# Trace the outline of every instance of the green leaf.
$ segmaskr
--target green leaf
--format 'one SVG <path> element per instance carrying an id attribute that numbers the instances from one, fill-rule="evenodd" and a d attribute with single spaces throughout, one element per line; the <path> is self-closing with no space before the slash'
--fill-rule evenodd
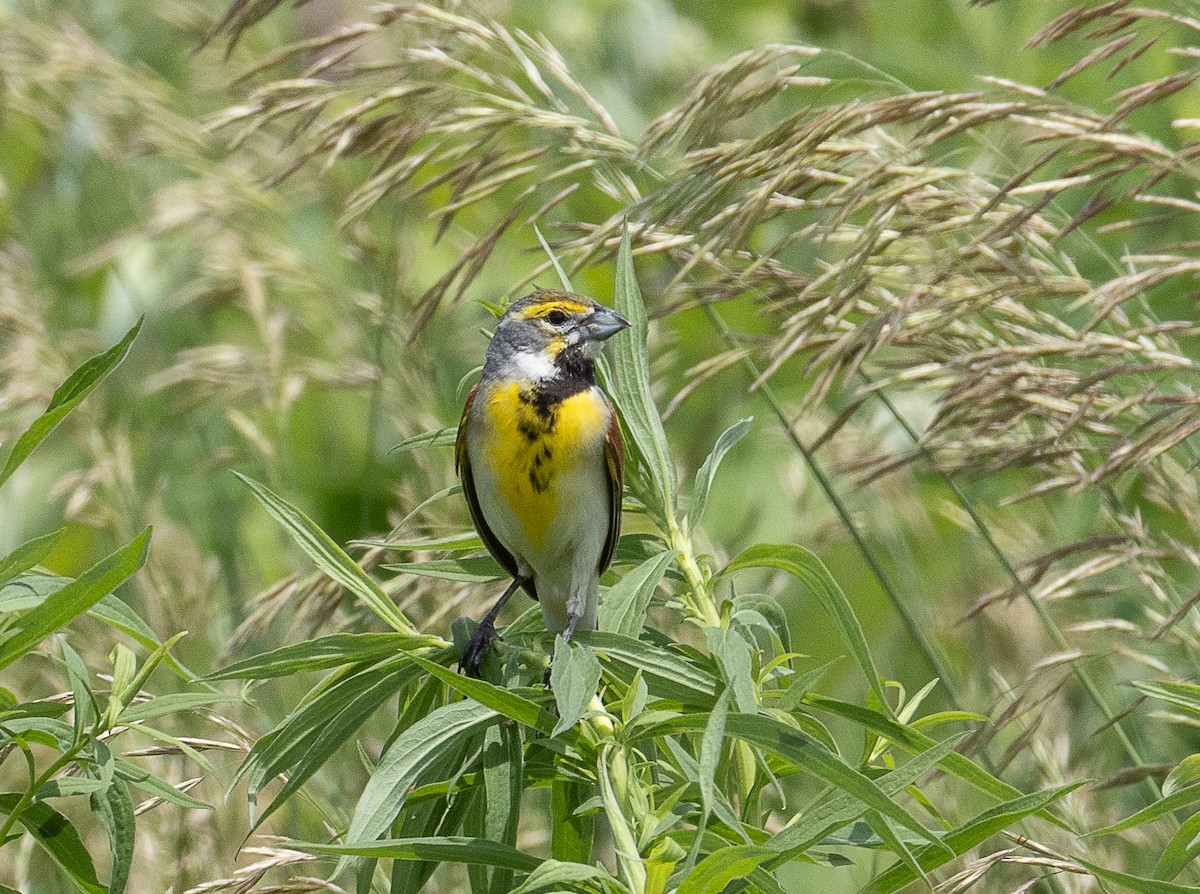
<path id="1" fill-rule="evenodd" d="M 81 741 L 85 732 L 95 723 L 99 713 L 97 703 L 89 685 L 90 674 L 81 657 L 68 643 L 66 637 L 59 637 L 59 644 L 68 673 L 68 677 L 72 692 L 73 722 L 74 741 Z"/>
<path id="2" fill-rule="evenodd" d="M 109 654 L 108 658 L 112 666 L 112 685 L 103 721 L 104 728 L 111 728 L 116 725 L 116 720 L 127 701 L 127 691 L 134 680 L 137 667 L 135 653 L 121 643 L 117 643 Z"/>
<path id="3" fill-rule="evenodd" d="M 428 537 L 403 540 L 365 539 L 351 541 L 351 545 L 356 546 L 375 547 L 398 551 L 427 550 L 468 551 L 484 550 L 483 540 L 473 531 L 439 537 Z"/>
<path id="4" fill-rule="evenodd" d="M 812 845 L 864 812 L 861 801 L 849 793 L 841 793 L 801 812 L 797 820 L 775 834 L 766 842 L 766 846 L 779 854 L 803 853 Z M 957 735 L 935 745 L 888 773 L 873 781 L 888 798 L 898 798 L 909 787 L 945 758 L 966 734 Z"/>
<path id="5" fill-rule="evenodd" d="M 777 706 L 779 709 L 790 712 L 800 707 L 811 690 L 840 658 L 835 658 L 818 667 L 797 675 L 791 679 Z"/>
<path id="6" fill-rule="evenodd" d="M 711 627 L 705 630 L 708 648 L 719 668 L 725 685 L 731 690 L 738 710 L 745 713 L 755 713 L 758 708 L 755 683 L 752 668 L 752 647 L 737 630 Z"/>
<path id="7" fill-rule="evenodd" d="M 507 718 L 535 729 L 549 736 L 556 725 L 556 719 L 539 705 L 515 692 L 482 680 L 468 677 L 414 655 L 407 658 L 456 691 Z"/>
<path id="8" fill-rule="evenodd" d="M 104 597 L 89 610 L 89 614 L 131 637 L 135 641 L 151 652 L 158 650 L 162 645 L 146 622 L 131 608 L 119 598 L 110 595 Z M 171 667 L 180 677 L 194 682 L 198 676 L 167 652 L 163 657 L 164 663 Z"/>
<path id="9" fill-rule="evenodd" d="M 1119 885 L 1138 894 L 1196 894 L 1200 888 L 1175 884 L 1167 881 L 1148 879 L 1109 869 L 1084 860 L 1077 861 L 1096 877 Z"/>
<path id="10" fill-rule="evenodd" d="M 330 844 L 289 842 L 288 846 L 307 853 L 350 857 L 354 856 L 378 859 L 414 860 L 486 865 L 512 869 L 521 872 L 531 872 L 541 864 L 541 860 L 507 845 L 482 839 L 457 836 L 398 839 Z"/>
<path id="11" fill-rule="evenodd" d="M 491 838 L 483 832 L 483 793 L 477 785 L 467 783 L 463 776 L 441 782 L 442 795 L 417 804 L 411 795 L 402 814 L 393 825 L 391 837 L 424 838 L 458 835 Z M 389 891 L 398 893 L 421 890 L 439 864 L 429 860 L 392 860 Z M 473 892 L 485 890 L 489 873 L 512 871 L 479 864 L 466 864 Z M 359 868 L 360 879 L 367 879 L 367 866 L 372 866 L 378 861 L 363 859 Z M 433 775 L 444 776 L 454 769 L 442 770 L 449 765 L 444 761 L 430 770 Z M 489 727 L 488 733 L 495 731 L 497 727 Z"/>
<path id="12" fill-rule="evenodd" d="M 482 756 L 485 805 L 483 828 L 486 838 L 511 846 L 516 845 L 523 788 L 523 752 L 520 728 L 514 724 L 502 724 L 486 729 Z M 494 894 L 508 894 L 514 885 L 512 871 L 496 868 L 489 872 L 488 890 Z"/>
<path id="13" fill-rule="evenodd" d="M 804 697 L 804 702 L 810 706 L 837 714 L 885 736 L 905 750 L 915 754 L 925 750 L 936 744 L 935 740 L 878 712 L 811 693 Z M 999 800 L 1011 800 L 1019 797 L 1024 793 L 993 776 L 961 754 L 952 752 L 938 763 L 941 769 L 960 778 L 977 789 Z M 1066 824 L 1047 812 L 1038 814 L 1044 819 L 1066 830 Z"/>
<path id="14" fill-rule="evenodd" d="M 248 790 L 252 800 L 280 773 L 289 770 L 286 781 L 254 824 L 259 825 L 288 799 L 335 753 L 344 746 L 383 702 L 393 697 L 418 676 L 418 670 L 409 664 L 398 663 L 368 670 L 338 681 L 310 701 L 304 703 L 269 733 L 258 740 L 235 776 L 231 787 L 244 775 L 248 780 Z"/>
<path id="15" fill-rule="evenodd" d="M 114 781 L 103 791 L 90 795 L 90 803 L 93 811 L 107 831 L 112 857 L 108 890 L 110 894 L 123 894 L 127 885 L 134 852 L 135 832 L 135 813 L 127 786 L 123 782 Z"/>
<path id="16" fill-rule="evenodd" d="M 958 829 L 945 834 L 937 848 L 931 845 L 921 849 L 916 856 L 921 867 L 927 871 L 939 867 L 955 856 L 959 856 L 995 834 L 1011 826 L 1027 816 L 1038 812 L 1085 783 L 1076 783 L 1020 797 L 984 812 Z M 886 870 L 861 889 L 860 894 L 888 894 L 901 888 L 916 879 L 916 873 L 902 861 Z"/>
<path id="17" fill-rule="evenodd" d="M 599 661 L 586 647 L 565 641 L 560 634 L 556 639 L 553 660 L 551 666 L 551 688 L 555 698 L 559 719 L 551 733 L 551 738 L 575 726 L 587 710 L 592 699 L 596 694 L 602 671 Z"/>
<path id="18" fill-rule="evenodd" d="M 594 816 L 579 813 L 579 808 L 591 793 L 591 787 L 556 772 L 551 781 L 551 853 L 555 859 L 584 865 L 590 861 L 594 835 Z"/>
<path id="19" fill-rule="evenodd" d="M 241 702 L 241 698 L 237 696 L 208 692 L 172 693 L 158 695 L 125 708 L 119 715 L 118 720 L 121 725 L 140 723 L 165 715 L 188 711 L 214 704 Z"/>
<path id="20" fill-rule="evenodd" d="M 428 766 L 449 751 L 463 747 L 471 738 L 499 720 L 500 715 L 494 710 L 476 702 L 468 700 L 444 705 L 400 733 L 383 754 L 358 801 L 346 838 L 351 842 L 370 842 L 386 831 L 403 807 L 409 791 L 418 781 Z"/>
<path id="21" fill-rule="evenodd" d="M 697 778 L 702 804 L 702 817 L 698 827 L 705 828 L 717 797 L 717 774 L 724 746 L 724 740 L 731 696 L 731 691 L 726 689 L 718 699 L 706 723 L 702 737 L 697 772 Z"/>
<path id="22" fill-rule="evenodd" d="M 32 452 L 60 423 L 89 394 L 124 360 L 141 327 L 144 317 L 140 319 L 118 343 L 108 350 L 91 358 L 73 372 L 54 393 L 47 409 L 16 442 L 4 466 L 0 471 L 0 486 L 4 483 Z"/>
<path id="23" fill-rule="evenodd" d="M 436 430 L 422 433 L 405 439 L 392 447 L 389 452 L 396 452 L 427 448 L 452 446 L 456 443 L 457 433 L 457 427 L 446 427 Z"/>
<path id="24" fill-rule="evenodd" d="M 429 560 L 415 563 L 395 563 L 382 566 L 385 570 L 439 579 L 463 582 L 482 583 L 503 580 L 510 577 L 491 556 L 479 556 L 462 558 Z"/>
<path id="25" fill-rule="evenodd" d="M 1200 713 L 1200 685 L 1188 683 L 1182 683 L 1166 681 L 1133 681 L 1132 685 L 1149 696 L 1164 701 L 1173 706 L 1195 715 Z"/>
<path id="26" fill-rule="evenodd" d="M 688 513 L 689 526 L 694 529 L 700 525 L 707 499 L 708 494 L 720 463 L 729 450 L 735 445 L 748 433 L 754 417 L 745 417 L 726 429 L 718 439 L 711 452 L 697 472 Z"/>
<path id="27" fill-rule="evenodd" d="M 631 322 L 630 331 L 613 339 L 611 353 L 616 389 L 616 402 L 631 447 L 636 455 L 639 471 L 646 476 L 648 487 L 638 494 L 660 526 L 665 526 L 665 519 L 674 513 L 675 474 L 660 416 L 650 391 L 647 341 L 648 321 L 634 270 L 627 225 L 623 231 L 617 258 L 615 288 L 615 309 Z"/>
<path id="28" fill-rule="evenodd" d="M 733 600 L 731 610 L 731 619 L 739 625 L 749 629 L 750 634 L 756 627 L 766 630 L 772 638 L 772 649 L 777 653 L 788 652 L 790 648 L 790 633 L 786 613 L 777 600 L 772 597 L 762 594 L 749 593 L 736 596 Z"/>
<path id="29" fill-rule="evenodd" d="M 364 634 L 335 634 L 284 647 L 234 663 L 206 676 L 205 680 L 247 679 L 260 680 L 358 663 L 371 664 L 411 650 L 442 646 L 439 638 L 399 633 L 368 633 Z"/>
<path id="30" fill-rule="evenodd" d="M 909 848 L 891 827 L 887 819 L 881 815 L 876 810 L 872 809 L 863 814 L 865 821 L 881 840 L 915 875 L 920 877 L 930 892 L 934 890 L 931 881 Z"/>
<path id="31" fill-rule="evenodd" d="M 75 828 L 66 817 L 43 802 L 33 802 L 25 806 L 17 819 L 56 864 L 66 872 L 79 888 L 87 894 L 106 894 L 107 889 L 99 882 L 92 859 Z M 0 811 L 9 814 L 18 806 L 22 796 L 14 793 L 0 793 Z"/>
<path id="32" fill-rule="evenodd" d="M 678 552 L 668 549 L 653 556 L 626 573 L 618 582 L 603 594 L 598 613 L 599 630 L 635 638 L 639 636 L 645 623 L 646 613 L 655 589 Z"/>
<path id="33" fill-rule="evenodd" d="M 49 574 L 24 574 L 0 587 L 0 611 L 15 611 L 39 605 L 48 597 L 72 582 L 72 578 Z M 126 634 L 149 651 L 157 650 L 161 645 L 151 628 L 137 613 L 118 597 L 110 594 L 104 596 L 88 610 L 88 614 Z M 163 660 L 183 679 L 194 681 L 199 677 L 168 653 Z"/>
<path id="34" fill-rule="evenodd" d="M 140 568 L 146 559 L 151 532 L 149 527 L 133 542 L 97 563 L 77 579 L 66 585 L 21 616 L 13 626 L 11 634 L 0 646 L 0 670 L 33 649 L 41 640 L 90 608 L 103 597 L 111 592 Z"/>
<path id="35" fill-rule="evenodd" d="M 114 694 L 119 693 L 119 701 L 124 705 L 128 705 L 139 694 L 153 672 L 166 657 L 175 644 L 186 635 L 186 632 L 178 632 L 152 651 L 129 681 L 127 685 L 123 687 L 117 686 L 117 678 L 115 674 L 112 689 Z M 213 695 L 213 701 L 222 700 L 221 696 Z M 204 695 L 193 693 L 193 697 Z"/>
<path id="36" fill-rule="evenodd" d="M 720 894 L 732 880 L 747 877 L 754 870 L 759 868 L 766 860 L 775 855 L 769 849 L 755 845 L 732 845 L 718 849 L 699 862 L 679 887 L 678 894 Z"/>
<path id="37" fill-rule="evenodd" d="M 550 859 L 545 861 L 528 875 L 523 883 L 511 890 L 510 894 L 549 894 L 562 891 L 568 886 L 575 888 L 583 887 L 621 890 L 614 879 L 601 869 L 583 863 L 562 861 Z"/>
<path id="38" fill-rule="evenodd" d="M 245 475 L 234 472 L 248 486 L 266 509 L 287 531 L 324 573 L 359 598 L 386 623 L 398 632 L 416 635 L 417 631 L 395 605 L 385 591 L 322 530 L 308 517 L 264 486 Z"/>
<path id="39" fill-rule="evenodd" d="M 739 555 L 722 571 L 723 575 L 749 568 L 776 568 L 787 572 L 803 582 L 818 600 L 838 630 L 843 641 L 859 665 L 881 704 L 887 706 L 888 702 L 882 681 L 870 653 L 863 631 L 845 594 L 816 555 L 802 547 L 791 545 L 769 545 L 763 544 L 750 547 Z"/>
<path id="40" fill-rule="evenodd" d="M 0 560 L 0 584 L 3 584 L 37 565 L 50 553 L 60 540 L 66 528 L 28 541 Z"/>
<path id="41" fill-rule="evenodd" d="M 1192 754 L 1181 761 L 1168 775 L 1163 784 L 1162 792 L 1164 796 L 1168 796 L 1200 780 L 1200 754 Z"/>
<path id="42" fill-rule="evenodd" d="M 538 226 L 534 223 L 534 230 L 541 246 L 548 256 L 559 278 L 560 284 L 565 291 L 572 292 L 574 291 L 567 273 L 561 265 L 558 258 L 548 243 Z"/>
<path id="43" fill-rule="evenodd" d="M 1088 833 L 1088 836 L 1097 836 L 1110 834 L 1139 826 L 1155 820 L 1176 810 L 1200 801 L 1200 785 L 1195 785 L 1180 790 L 1138 811 L 1120 822 Z"/>
<path id="44" fill-rule="evenodd" d="M 639 640 L 613 633 L 591 631 L 577 633 L 575 640 L 592 648 L 601 659 L 622 664 L 634 670 L 640 669 L 652 693 L 659 697 L 667 697 L 686 703 L 711 707 L 717 690 L 717 680 L 712 674 L 677 651 L 661 648 Z"/>
<path id="45" fill-rule="evenodd" d="M 1182 823 L 1165 848 L 1155 868 L 1154 874 L 1155 878 L 1168 881 L 1172 880 L 1188 865 L 1195 859 L 1200 850 L 1200 843 L 1195 840 L 1200 831 L 1200 813 L 1195 813 Z"/>
<path id="46" fill-rule="evenodd" d="M 114 759 L 116 777 L 126 781 L 145 792 L 166 802 L 187 809 L 212 810 L 212 806 L 191 796 L 139 766 L 118 757 Z"/>
<path id="47" fill-rule="evenodd" d="M 876 783 L 847 764 L 821 744 L 772 716 L 761 714 L 731 714 L 726 723 L 727 734 L 743 739 L 810 772 L 841 790 L 852 795 L 864 804 L 928 840 L 938 849 L 942 848 L 941 842 L 913 816 L 879 788 Z"/>

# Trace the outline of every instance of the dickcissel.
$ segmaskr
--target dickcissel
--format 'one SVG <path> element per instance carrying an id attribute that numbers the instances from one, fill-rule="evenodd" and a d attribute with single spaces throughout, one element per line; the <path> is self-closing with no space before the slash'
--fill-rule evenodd
<path id="1" fill-rule="evenodd" d="M 514 579 L 480 623 L 464 652 L 459 666 L 473 676 L 496 636 L 493 624 L 500 610 L 519 587 L 539 602 L 547 628 L 569 640 L 575 631 L 596 629 L 600 575 L 610 564 L 620 532 L 624 447 L 613 404 L 595 383 L 594 366 L 606 340 L 630 324 L 622 315 L 583 296 L 563 291 L 542 289 L 513 303 L 501 317 L 487 351 L 480 380 L 467 398 L 456 439 L 456 462 L 473 522 L 488 551 Z"/>

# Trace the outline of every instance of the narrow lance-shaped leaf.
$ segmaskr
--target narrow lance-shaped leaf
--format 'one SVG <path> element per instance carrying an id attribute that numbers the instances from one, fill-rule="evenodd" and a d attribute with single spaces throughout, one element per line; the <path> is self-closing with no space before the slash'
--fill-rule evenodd
<path id="1" fill-rule="evenodd" d="M 595 829 L 594 817 L 590 814 L 577 812 L 579 807 L 589 796 L 589 788 L 583 783 L 558 773 L 551 781 L 551 802 L 550 806 L 551 830 L 551 854 L 557 860 L 581 865 L 590 861 Z"/>
<path id="2" fill-rule="evenodd" d="M 1137 894 L 1195 894 L 1199 889 L 1195 886 L 1177 884 L 1166 881 L 1141 877 L 1100 866 L 1081 859 L 1079 863 L 1097 878 L 1111 882 Z"/>
<path id="3" fill-rule="evenodd" d="M 569 888 L 574 889 L 612 891 L 626 891 L 608 873 L 596 867 L 583 863 L 562 861 L 551 859 L 544 862 L 529 874 L 523 883 L 509 892 L 509 894 L 548 894 Z"/>
<path id="4" fill-rule="evenodd" d="M 352 664 L 377 662 L 403 652 L 427 648 L 440 642 L 435 638 L 396 633 L 367 633 L 363 634 L 335 634 L 279 648 L 229 665 L 205 677 L 209 681 L 231 679 L 260 680 Z"/>
<path id="5" fill-rule="evenodd" d="M 613 586 L 606 591 L 599 607 L 599 630 L 636 638 L 641 634 L 650 602 L 654 591 L 677 554 L 675 550 L 667 550 L 649 558 L 627 573 Z"/>
<path id="6" fill-rule="evenodd" d="M 144 321 L 140 318 L 118 343 L 108 350 L 90 359 L 73 372 L 54 393 L 46 411 L 18 439 L 0 473 L 0 486 L 4 483 L 32 452 L 61 422 L 89 394 L 124 360 Z"/>
<path id="7" fill-rule="evenodd" d="M 722 575 L 748 568 L 776 568 L 787 572 L 802 581 L 819 601 L 862 670 L 881 705 L 890 711 L 882 680 L 871 656 L 864 633 L 845 594 L 817 556 L 805 548 L 793 545 L 774 545 L 760 544 L 746 549 L 723 570 Z"/>
<path id="8" fill-rule="evenodd" d="M 1183 822 L 1164 849 L 1154 870 L 1155 878 L 1167 881 L 1174 879 L 1181 871 L 1195 859 L 1200 850 L 1200 843 L 1195 840 L 1200 831 L 1200 813 L 1196 813 Z"/>
<path id="9" fill-rule="evenodd" d="M 508 575 L 494 558 L 486 556 L 444 559 L 437 559 L 413 563 L 396 563 L 384 565 L 385 570 L 425 577 L 462 582 L 477 583 L 491 582 L 506 579 Z"/>
<path id="10" fill-rule="evenodd" d="M 482 839 L 457 836 L 402 839 L 389 839 L 361 842 L 353 841 L 343 844 L 328 844 L 289 842 L 288 846 L 307 853 L 341 856 L 358 856 L 376 859 L 425 860 L 439 862 L 472 863 L 508 868 L 523 872 L 529 872 L 537 868 L 543 861 L 507 845 Z"/>
<path id="11" fill-rule="evenodd" d="M 717 701 L 710 715 L 701 740 L 698 771 L 698 780 L 702 805 L 702 815 L 699 828 L 705 827 L 712 812 L 716 796 L 718 767 L 724 746 L 725 727 L 732 693 L 728 687 Z"/>
<path id="12" fill-rule="evenodd" d="M 617 394 L 617 404 L 642 471 L 647 476 L 651 493 L 638 494 L 659 523 L 663 525 L 675 509 L 674 472 L 660 415 L 650 390 L 647 342 L 648 320 L 634 271 L 630 242 L 627 227 L 623 233 L 617 260 L 615 290 L 615 309 L 630 321 L 630 331 L 612 339 L 611 355 Z"/>
<path id="13" fill-rule="evenodd" d="M 65 529 L 60 530 L 28 541 L 0 560 L 0 585 L 32 568 L 43 560 L 57 544 Z"/>
<path id="14" fill-rule="evenodd" d="M 748 433 L 753 417 L 748 417 L 740 420 L 725 430 L 718 439 L 711 452 L 697 472 L 688 514 L 689 524 L 694 529 L 700 524 L 706 504 L 709 491 L 714 480 L 720 463 L 729 450 L 735 445 Z"/>
<path id="15" fill-rule="evenodd" d="M 890 826 L 887 819 L 873 809 L 867 811 L 864 815 L 864 819 L 869 826 L 896 856 L 916 875 L 920 877 L 925 884 L 926 889 L 933 892 L 933 886 L 926 873 L 909 848 Z"/>
<path id="16" fill-rule="evenodd" d="M 560 283 L 563 289 L 569 292 L 573 292 L 574 290 L 567 274 L 556 255 L 548 243 L 539 227 L 535 224 L 534 229 L 540 244 L 550 260 L 559 278 Z"/>
<path id="17" fill-rule="evenodd" d="M 148 528 L 132 542 L 99 562 L 78 578 L 47 597 L 44 601 L 21 616 L 15 624 L 11 636 L 0 645 L 0 670 L 31 650 L 44 638 L 90 608 L 115 589 L 141 567 L 146 558 L 152 529 Z"/>
<path id="18" fill-rule="evenodd" d="M 446 427 L 439 429 L 421 433 L 405 439 L 392 447 L 389 452 L 397 452 L 417 449 L 439 447 L 448 447 L 454 445 L 457 437 L 457 427 Z"/>
<path id="19" fill-rule="evenodd" d="M 767 751 L 772 752 L 851 794 L 865 805 L 930 841 L 933 848 L 943 850 L 942 843 L 911 814 L 881 790 L 875 782 L 848 765 L 822 745 L 799 731 L 768 715 L 732 714 L 726 722 L 727 735 L 737 736 Z"/>
<path id="20" fill-rule="evenodd" d="M 513 723 L 489 727 L 485 733 L 483 768 L 485 801 L 484 830 L 487 838 L 515 847 L 523 788 L 523 751 L 520 727 Z M 512 870 L 496 868 L 490 871 L 488 890 L 497 894 L 506 894 L 514 887 Z"/>
<path id="21" fill-rule="evenodd" d="M 108 834 L 112 857 L 108 888 L 109 894 L 123 894 L 128 882 L 134 852 L 135 830 L 135 812 L 127 786 L 123 781 L 113 780 L 104 791 L 90 795 L 90 804 L 95 815 L 100 819 Z"/>
<path id="22" fill-rule="evenodd" d="M 806 852 L 810 846 L 847 822 L 863 813 L 862 803 L 851 794 L 842 792 L 805 811 L 800 818 L 772 836 L 764 845 L 785 860 L 794 854 Z M 937 765 L 966 734 L 959 734 L 935 745 L 894 770 L 874 780 L 882 792 L 889 798 L 899 798 L 902 792 Z"/>
<path id="23" fill-rule="evenodd" d="M 25 806 L 18 817 L 19 821 L 43 849 L 70 877 L 75 884 L 86 894 L 106 894 L 107 888 L 99 882 L 92 859 L 77 831 L 67 817 L 52 808 L 44 802 L 34 802 Z M 9 814 L 17 808 L 21 797 L 17 794 L 3 793 L 0 797 L 0 813 Z"/>
<path id="24" fill-rule="evenodd" d="M 238 477 L 249 486 L 264 507 L 289 533 L 297 543 L 327 575 L 358 597 L 394 630 L 415 635 L 415 629 L 382 588 L 329 537 L 325 532 L 303 513 L 264 486 L 245 475 L 235 472 Z"/>
<path id="25" fill-rule="evenodd" d="M 772 852 L 763 847 L 752 845 L 734 845 L 719 848 L 702 860 L 687 876 L 678 889 L 679 894 L 720 894 L 733 880 L 745 878 L 772 856 Z"/>
<path id="26" fill-rule="evenodd" d="M 500 715 L 488 707 L 469 700 L 445 705 L 402 732 L 385 752 L 362 793 L 346 836 L 348 841 L 355 844 L 371 842 L 386 831 L 403 807 L 409 792 L 427 766 L 450 749 L 459 748 L 470 734 L 482 731 L 499 720 Z"/>
<path id="27" fill-rule="evenodd" d="M 927 871 L 939 867 L 955 856 L 961 855 L 993 835 L 1011 826 L 1027 816 L 1036 813 L 1085 783 L 1077 783 L 1023 796 L 997 806 L 981 814 L 958 829 L 946 834 L 935 848 L 932 844 L 923 848 L 916 855 L 919 865 Z M 902 888 L 915 879 L 916 875 L 907 864 L 897 863 L 879 875 L 861 890 L 860 894 L 889 894 Z"/>

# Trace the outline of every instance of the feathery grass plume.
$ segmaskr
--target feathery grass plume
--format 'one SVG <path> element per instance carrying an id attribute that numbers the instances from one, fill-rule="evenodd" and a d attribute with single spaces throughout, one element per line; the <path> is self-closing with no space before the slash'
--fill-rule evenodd
<path id="1" fill-rule="evenodd" d="M 1120 737 L 1127 761 L 1155 742 L 1155 732 L 1121 723 L 1130 695 L 1109 685 L 1134 674 L 1196 667 L 1200 622 L 1193 610 L 1200 585 L 1195 437 L 1200 421 L 1189 376 L 1198 322 L 1189 303 L 1197 273 L 1197 119 L 1189 104 L 1196 77 L 1196 20 L 1169 3 L 1082 2 L 1029 36 L 1029 54 L 1063 47 L 1064 66 L 1041 85 L 984 75 L 975 89 L 913 91 L 842 55 L 810 46 L 772 45 L 741 53 L 699 75 L 685 97 L 636 135 L 580 88 L 550 44 L 449 3 L 379 7 L 369 21 L 281 51 L 245 76 L 255 85 L 244 102 L 213 121 L 236 139 L 269 129 L 290 157 L 284 173 L 363 156 L 373 167 L 344 209 L 349 222 L 386 196 L 427 212 L 440 229 L 466 239 L 466 251 L 423 295 L 421 324 L 466 290 L 521 222 L 544 221 L 571 274 L 615 254 L 625 218 L 638 256 L 660 255 L 669 279 L 651 310 L 661 316 L 699 306 L 749 307 L 767 321 L 765 332 L 742 334 L 695 368 L 672 410 L 710 380 L 727 380 L 751 360 L 760 392 L 785 373 L 809 384 L 778 416 L 868 490 L 888 494 L 902 468 L 922 481 L 946 472 L 962 505 L 940 511 L 980 537 L 976 547 L 1006 580 L 998 589 L 983 580 L 964 622 L 1006 646 L 995 650 L 1039 702 L 1072 698 L 1078 685 L 1097 706 L 1102 734 Z M 1026 753 L 1048 727 L 1073 749 L 1084 745 L 1067 712 L 1054 709 L 1019 733 L 1001 761 Z M 884 439 L 872 414 L 879 405 L 930 407 L 920 424 L 897 415 Z M 580 190 L 612 201 L 607 218 L 564 214 Z M 1076 85 L 1110 82 L 1103 102 Z M 546 262 L 513 286 L 514 294 L 549 268 Z M 996 505 L 968 501 L 986 488 Z"/>
<path id="2" fill-rule="evenodd" d="M 154 66 L 126 63 L 68 17 L 45 25 L 6 12 L 0 40 L 6 119 L 34 128 L 43 164 L 77 135 L 145 209 L 99 237 L 74 238 L 65 254 L 34 243 L 43 228 L 1 232 L 0 314 L 8 350 L 0 360 L 0 410 L 48 397 L 87 334 L 62 335 L 53 315 L 103 280 L 114 303 L 131 294 L 190 324 L 162 343 L 163 360 L 142 368 L 161 423 L 139 431 L 95 411 L 72 432 L 89 465 L 61 478 L 70 516 L 129 539 L 148 514 L 160 533 L 144 584 L 164 611 L 211 619 L 217 648 L 227 645 L 217 592 L 250 593 L 281 569 L 220 537 L 243 506 L 219 491 L 213 532 L 163 521 L 201 517 L 179 490 L 237 462 L 277 485 L 295 470 L 297 408 L 316 391 L 345 388 L 393 408 L 400 438 L 446 424 L 454 409 L 427 398 L 439 326 L 471 288 L 517 293 L 550 265 L 512 263 L 539 221 L 572 274 L 615 254 L 627 216 L 635 254 L 658 277 L 650 315 L 688 326 L 690 308 L 712 310 L 711 351 L 680 381 L 669 408 L 695 409 L 717 388 L 776 404 L 781 434 L 810 454 L 786 461 L 805 536 L 817 545 L 842 540 L 838 525 L 857 525 L 880 569 L 950 651 L 946 683 L 995 714 L 985 752 L 1008 778 L 1059 785 L 1081 774 L 1135 786 L 1059 803 L 1077 829 L 1098 828 L 1137 808 L 1147 779 L 1187 755 L 1193 706 L 1181 691 L 1116 685 L 1194 677 L 1200 645 L 1194 388 L 1196 243 L 1196 17 L 1180 4 L 1082 1 L 1029 32 L 1029 58 L 1063 60 L 1034 85 L 995 75 L 963 88 L 915 91 L 844 54 L 813 46 L 775 44 L 740 53 L 700 74 L 686 94 L 643 130 L 619 99 L 607 111 L 549 41 L 455 3 L 386 5 L 280 48 L 237 37 L 275 14 L 274 0 L 238 0 L 209 36 L 227 40 L 238 73 L 232 108 L 209 118 L 214 140 Z M 311 574 L 266 587 L 240 628 L 249 637 L 277 618 L 307 636 L 367 617 L 327 576 Z M 1135 865 L 1143 852 L 1109 836 L 1064 843 L 1052 830 L 1033 859 L 1044 869 Z M 906 556 L 907 542 L 947 528 L 968 533 L 971 559 L 928 605 L 912 597 L 943 554 Z M 456 609 L 468 585 L 403 574 L 383 585 L 405 612 L 426 620 Z M 443 498 L 400 527 L 414 564 L 424 562 L 465 519 Z M 450 475 L 441 453 L 408 454 L 400 505 L 415 506 Z M 814 504 L 808 459 L 860 482 L 839 518 Z M 391 233 L 411 229 L 441 252 L 412 272 L 395 258 Z M 953 884 L 1023 884 L 1018 861 L 979 855 L 978 873 Z M 1160 835 L 1167 876 L 1190 844 L 1146 822 L 1124 834 Z M 159 459 L 179 431 L 197 432 L 203 455 Z M 343 233 L 315 224 L 334 205 Z M 361 564 L 376 568 L 381 554 L 370 545 Z M 217 70 L 211 52 L 191 64 Z M 385 362 L 402 341 L 404 362 Z M 668 379 L 674 360 L 655 358 Z"/>

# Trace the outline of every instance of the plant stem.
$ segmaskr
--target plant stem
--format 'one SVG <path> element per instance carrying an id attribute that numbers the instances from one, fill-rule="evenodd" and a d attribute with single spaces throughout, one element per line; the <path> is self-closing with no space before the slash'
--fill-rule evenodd
<path id="1" fill-rule="evenodd" d="M 5 841 L 19 817 L 32 802 L 37 791 L 56 773 L 73 760 L 86 744 L 87 740 L 83 739 L 74 744 L 48 767 L 27 789 L 9 814 L 8 819 L 0 829 L 0 841 Z"/>
<path id="2" fill-rule="evenodd" d="M 703 621 L 706 626 L 721 627 L 721 619 L 707 581 L 698 563 L 690 537 L 677 522 L 673 509 L 668 507 L 667 519 L 668 539 L 671 547 L 678 551 L 678 564 L 684 575 L 691 592 L 691 606 L 696 616 Z"/>

